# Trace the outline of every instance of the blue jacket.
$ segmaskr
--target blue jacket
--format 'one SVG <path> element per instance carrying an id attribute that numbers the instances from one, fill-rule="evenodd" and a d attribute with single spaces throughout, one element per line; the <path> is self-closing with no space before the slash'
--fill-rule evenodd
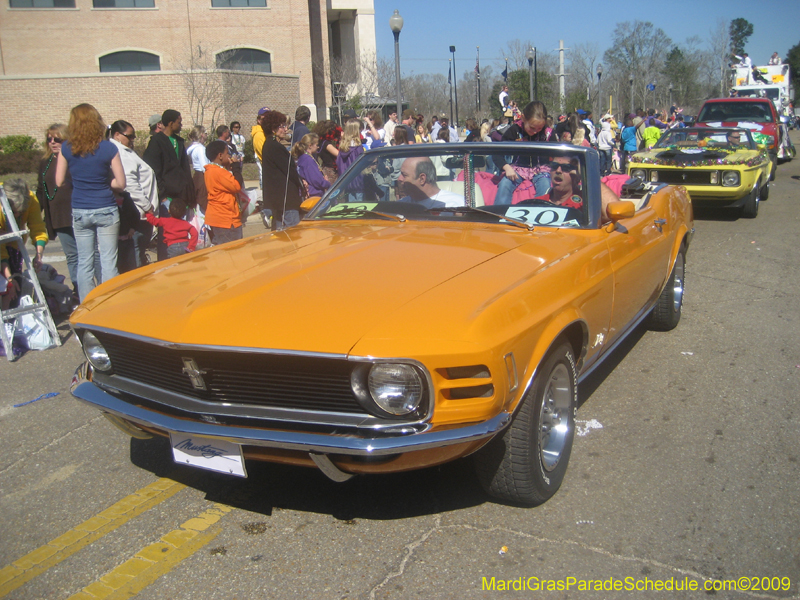
<path id="1" fill-rule="evenodd" d="M 622 147 L 622 151 L 633 152 L 637 151 L 636 130 L 635 126 L 624 127 L 621 134 Z"/>

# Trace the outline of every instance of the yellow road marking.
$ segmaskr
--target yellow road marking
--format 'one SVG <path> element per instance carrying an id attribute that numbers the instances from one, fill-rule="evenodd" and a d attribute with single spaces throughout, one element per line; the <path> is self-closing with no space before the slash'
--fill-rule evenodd
<path id="1" fill-rule="evenodd" d="M 216 503 L 214 507 L 183 523 L 180 528 L 172 531 L 163 536 L 160 541 L 152 544 L 139 551 L 136 555 L 76 594 L 68 600 L 118 600 L 127 599 L 137 594 L 215 538 L 220 532 L 219 528 L 212 526 L 234 508 Z"/>
<path id="2" fill-rule="evenodd" d="M 74 554 L 89 544 L 119 527 L 140 514 L 166 500 L 184 488 L 184 485 L 166 478 L 162 478 L 137 491 L 69 531 L 17 560 L 0 570 L 0 597 L 4 596 L 40 574 Z"/>

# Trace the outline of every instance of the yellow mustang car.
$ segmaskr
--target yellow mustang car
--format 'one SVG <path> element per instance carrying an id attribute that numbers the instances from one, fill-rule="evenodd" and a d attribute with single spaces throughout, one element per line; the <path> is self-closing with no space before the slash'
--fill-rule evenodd
<path id="1" fill-rule="evenodd" d="M 245 477 L 249 461 L 261 460 L 316 468 L 341 482 L 357 474 L 393 473 L 428 467 L 472 455 L 480 482 L 492 497 L 533 506 L 551 498 L 563 481 L 573 444 L 579 384 L 642 321 L 659 330 L 675 328 L 681 316 L 686 254 L 693 231 L 692 206 L 684 188 L 637 182 L 631 187 L 601 184 L 597 151 L 569 145 L 513 143 L 412 145 L 367 151 L 293 228 L 271 231 L 137 269 L 97 287 L 70 318 L 88 361 L 77 369 L 71 388 L 73 396 L 98 408 L 125 433 L 138 438 L 161 436 L 170 440 L 175 462 Z M 517 178 L 496 176 L 501 166 Z"/>
<path id="2" fill-rule="evenodd" d="M 694 206 L 733 207 L 739 208 L 743 217 L 754 218 L 758 215 L 759 201 L 768 199 L 770 177 L 773 166 L 765 146 L 771 138 L 751 131 L 745 128 L 711 128 L 700 127 L 668 130 L 650 151 L 636 153 L 631 156 L 628 168 L 629 175 L 647 182 L 658 182 L 686 186 Z"/>

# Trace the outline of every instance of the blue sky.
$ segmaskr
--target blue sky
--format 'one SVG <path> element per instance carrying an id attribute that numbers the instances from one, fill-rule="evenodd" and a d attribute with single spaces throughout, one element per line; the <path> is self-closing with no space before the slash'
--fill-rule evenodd
<path id="1" fill-rule="evenodd" d="M 639 20 L 648 21 L 661 28 L 677 43 L 696 34 L 705 42 L 719 19 L 745 18 L 755 26 L 746 48 L 755 65 L 765 64 L 774 50 L 784 58 L 788 49 L 800 41 L 800 0 L 673 0 L 649 3 L 653 9 L 647 10 L 647 3 L 628 1 L 602 3 L 595 0 L 508 0 L 504 1 L 454 0 L 374 0 L 376 35 L 378 56 L 394 59 L 394 40 L 388 21 L 396 8 L 405 21 L 400 38 L 401 69 L 404 75 L 415 73 L 447 72 L 450 44 L 455 45 L 458 73 L 475 68 L 476 46 L 480 46 L 481 65 L 491 64 L 498 74 L 502 69 L 502 49 L 512 40 L 530 41 L 541 52 L 556 51 L 561 38 L 567 48 L 574 44 L 592 42 L 599 44 L 601 54 L 609 47 L 613 30 L 618 22 Z"/>

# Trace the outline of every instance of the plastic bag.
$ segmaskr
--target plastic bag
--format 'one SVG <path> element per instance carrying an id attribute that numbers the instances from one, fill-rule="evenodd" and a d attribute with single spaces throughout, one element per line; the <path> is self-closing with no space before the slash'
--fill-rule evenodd
<path id="1" fill-rule="evenodd" d="M 53 347 L 55 345 L 47 326 L 41 316 L 38 312 L 19 315 L 16 320 L 16 328 L 22 335 L 28 348 L 32 350 L 41 350 Z M 20 307 L 32 306 L 34 304 L 32 298 L 28 295 L 20 297 Z"/>
<path id="2" fill-rule="evenodd" d="M 208 234 L 208 227 L 205 223 L 204 215 L 198 207 L 190 211 L 191 214 L 187 214 L 187 221 L 195 228 L 198 233 L 198 241 L 195 249 L 198 250 L 212 246 Z"/>

